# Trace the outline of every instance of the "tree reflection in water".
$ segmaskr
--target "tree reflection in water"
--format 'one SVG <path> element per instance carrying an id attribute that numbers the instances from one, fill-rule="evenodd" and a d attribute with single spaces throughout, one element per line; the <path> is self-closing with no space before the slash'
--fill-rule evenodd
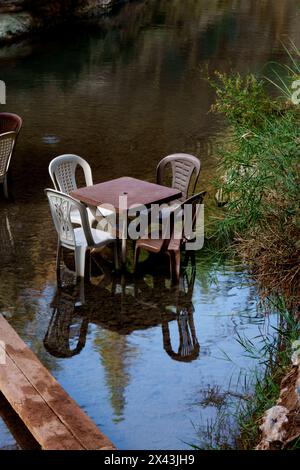
<path id="1" fill-rule="evenodd" d="M 161 325 L 163 340 L 163 348 L 171 358 L 178 361 L 189 362 L 195 359 L 199 356 L 200 347 L 197 339 L 193 317 L 194 313 L 194 308 L 192 300 L 194 284 L 196 275 L 196 265 L 194 255 L 190 255 L 185 258 L 179 285 L 173 286 L 169 278 L 163 275 L 153 275 L 144 273 L 138 277 L 128 273 L 119 276 L 108 271 L 102 278 L 98 286 L 82 281 L 78 284 L 74 284 L 70 272 L 66 268 L 61 274 L 61 279 L 51 305 L 53 311 L 44 340 L 44 346 L 52 356 L 64 358 L 71 357 L 79 353 L 84 348 L 89 322 L 98 325 L 104 330 L 116 333 L 120 336 L 126 336 L 134 331 L 146 329 Z M 178 353 L 173 352 L 169 324 L 174 321 L 178 322 L 179 344 Z"/>

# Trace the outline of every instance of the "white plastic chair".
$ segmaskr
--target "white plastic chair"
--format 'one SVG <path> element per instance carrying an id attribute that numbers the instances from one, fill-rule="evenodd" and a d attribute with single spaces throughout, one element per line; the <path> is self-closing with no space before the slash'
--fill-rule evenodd
<path id="1" fill-rule="evenodd" d="M 73 154 L 64 154 L 53 159 L 49 165 L 49 173 L 55 189 L 68 195 L 77 189 L 76 176 L 76 171 L 78 165 L 83 169 L 86 186 L 90 186 L 93 185 L 92 172 L 89 164 L 82 158 Z M 80 225 L 80 215 L 74 206 L 71 210 L 71 220 L 74 225 Z M 88 216 L 91 226 L 95 220 L 94 214 L 88 209 Z"/>
<path id="2" fill-rule="evenodd" d="M 86 251 L 101 248 L 113 242 L 114 248 L 115 267 L 119 270 L 118 257 L 118 253 L 116 239 L 110 233 L 91 228 L 89 222 L 86 208 L 83 204 L 71 197 L 58 191 L 46 188 L 45 192 L 49 202 L 53 220 L 58 236 L 57 267 L 57 271 L 59 271 L 62 247 L 70 249 L 74 251 L 76 271 L 77 277 L 83 278 L 85 273 L 85 267 Z M 79 214 L 81 227 L 74 228 L 71 218 L 71 211 L 75 208 Z"/>
<path id="3" fill-rule="evenodd" d="M 7 132 L 0 135 L 0 181 L 3 185 L 5 198 L 8 198 L 7 175 L 8 170 L 10 162 L 14 148 L 17 136 L 17 132 L 11 131 L 12 132 Z"/>
<path id="4" fill-rule="evenodd" d="M 49 163 L 49 173 L 55 188 L 57 190 L 68 195 L 77 189 L 76 176 L 76 171 L 78 165 L 83 169 L 86 186 L 92 186 L 93 184 L 92 173 L 90 165 L 82 158 L 73 154 L 67 154 L 56 157 Z M 91 226 L 96 221 L 98 222 L 101 217 L 107 217 L 113 213 L 109 210 L 101 207 L 100 209 L 94 208 L 88 208 L 88 215 Z M 73 224 L 80 225 L 80 217 L 78 212 L 74 207 L 71 212 L 71 219 Z"/>
<path id="5" fill-rule="evenodd" d="M 76 175 L 76 169 L 79 165 L 83 170 L 86 184 L 87 187 L 93 185 L 92 172 L 89 164 L 82 158 L 76 155 L 72 154 L 65 154 L 55 158 L 50 162 L 49 166 L 49 170 L 50 176 L 54 185 L 55 189 L 60 191 L 68 195 L 73 191 L 77 190 Z"/>

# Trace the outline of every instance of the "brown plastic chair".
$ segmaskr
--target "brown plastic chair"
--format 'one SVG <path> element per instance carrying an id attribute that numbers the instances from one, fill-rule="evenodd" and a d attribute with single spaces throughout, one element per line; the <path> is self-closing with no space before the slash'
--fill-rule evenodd
<path id="1" fill-rule="evenodd" d="M 19 133 L 22 126 L 22 119 L 18 115 L 11 113 L 6 113 L 2 112 L 4 113 L 0 113 L 0 134 L 1 134 L 12 131 L 16 132 L 17 134 Z"/>
<path id="2" fill-rule="evenodd" d="M 17 136 L 17 132 L 11 131 L 13 132 L 7 132 L 0 135 L 0 183 L 2 183 L 4 188 L 4 194 L 6 198 L 8 198 L 7 175 L 8 170 L 13 151 L 15 144 Z"/>
<path id="3" fill-rule="evenodd" d="M 134 267 L 136 268 L 139 258 L 140 250 L 143 249 L 151 253 L 166 253 L 170 259 L 170 271 L 172 279 L 175 278 L 178 283 L 180 276 L 180 250 L 183 244 L 188 241 L 183 233 L 181 237 L 175 236 L 173 230 L 170 239 L 164 238 L 162 236 L 158 239 L 148 238 L 142 238 L 137 241 L 135 247 Z M 177 207 L 173 214 L 174 218 L 177 214 L 184 214 L 184 205 L 192 205 L 192 228 L 194 231 L 198 213 L 198 205 L 202 203 L 206 192 L 203 191 L 192 196 L 186 200 Z M 171 219 L 170 222 L 172 224 Z"/>
<path id="4" fill-rule="evenodd" d="M 201 163 L 199 159 L 195 156 L 183 153 L 178 153 L 176 154 L 170 155 L 162 159 L 157 166 L 156 175 L 157 184 L 163 185 L 164 179 L 165 170 L 166 166 L 170 164 L 172 169 L 172 187 L 181 191 L 183 196 L 179 199 L 183 201 L 187 199 L 192 176 L 194 173 L 195 178 L 194 186 L 192 190 L 192 194 L 194 193 L 198 180 L 200 172 L 201 167 Z"/>

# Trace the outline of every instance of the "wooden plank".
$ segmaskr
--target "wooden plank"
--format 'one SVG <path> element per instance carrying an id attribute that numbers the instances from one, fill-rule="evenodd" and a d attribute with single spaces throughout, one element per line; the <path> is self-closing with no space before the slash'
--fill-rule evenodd
<path id="1" fill-rule="evenodd" d="M 33 436 L 40 444 L 43 449 L 52 450 L 69 450 L 74 449 L 79 450 L 83 450 L 83 448 L 70 432 L 53 412 L 23 374 L 16 366 L 9 356 L 10 355 L 6 355 L 6 364 L 0 364 L 0 386 L 3 394 L 22 420 Z"/>
<path id="2" fill-rule="evenodd" d="M 56 417 L 63 424 L 73 437 L 80 445 L 83 449 L 115 449 L 110 440 L 104 435 L 100 431 L 95 424 L 78 406 L 75 402 L 58 383 L 45 367 L 41 364 L 33 352 L 30 350 L 4 318 L 0 316 L 0 339 L 6 343 L 6 352 L 10 360 L 24 375 L 28 381 Z M 6 394 L 3 392 L 8 400 L 10 401 Z"/>
<path id="3" fill-rule="evenodd" d="M 0 393 L 0 416 L 3 420 L 9 431 L 15 440 L 19 447 L 23 450 L 41 450 L 41 446 L 37 442 L 27 428 L 23 422 L 6 399 L 2 393 Z"/>

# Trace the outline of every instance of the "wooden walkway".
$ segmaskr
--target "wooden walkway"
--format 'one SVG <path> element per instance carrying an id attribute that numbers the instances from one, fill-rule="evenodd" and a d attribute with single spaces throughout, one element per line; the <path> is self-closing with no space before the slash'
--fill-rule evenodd
<path id="1" fill-rule="evenodd" d="M 41 363 L 35 355 L 26 345 L 5 319 L 0 315 L 0 358 L 3 357 L 3 342 L 5 346 L 5 363 L 0 365 L 0 390 L 43 450 L 113 450 L 114 446 L 107 437 L 103 435 L 92 421 L 58 383 L 45 367 Z"/>

